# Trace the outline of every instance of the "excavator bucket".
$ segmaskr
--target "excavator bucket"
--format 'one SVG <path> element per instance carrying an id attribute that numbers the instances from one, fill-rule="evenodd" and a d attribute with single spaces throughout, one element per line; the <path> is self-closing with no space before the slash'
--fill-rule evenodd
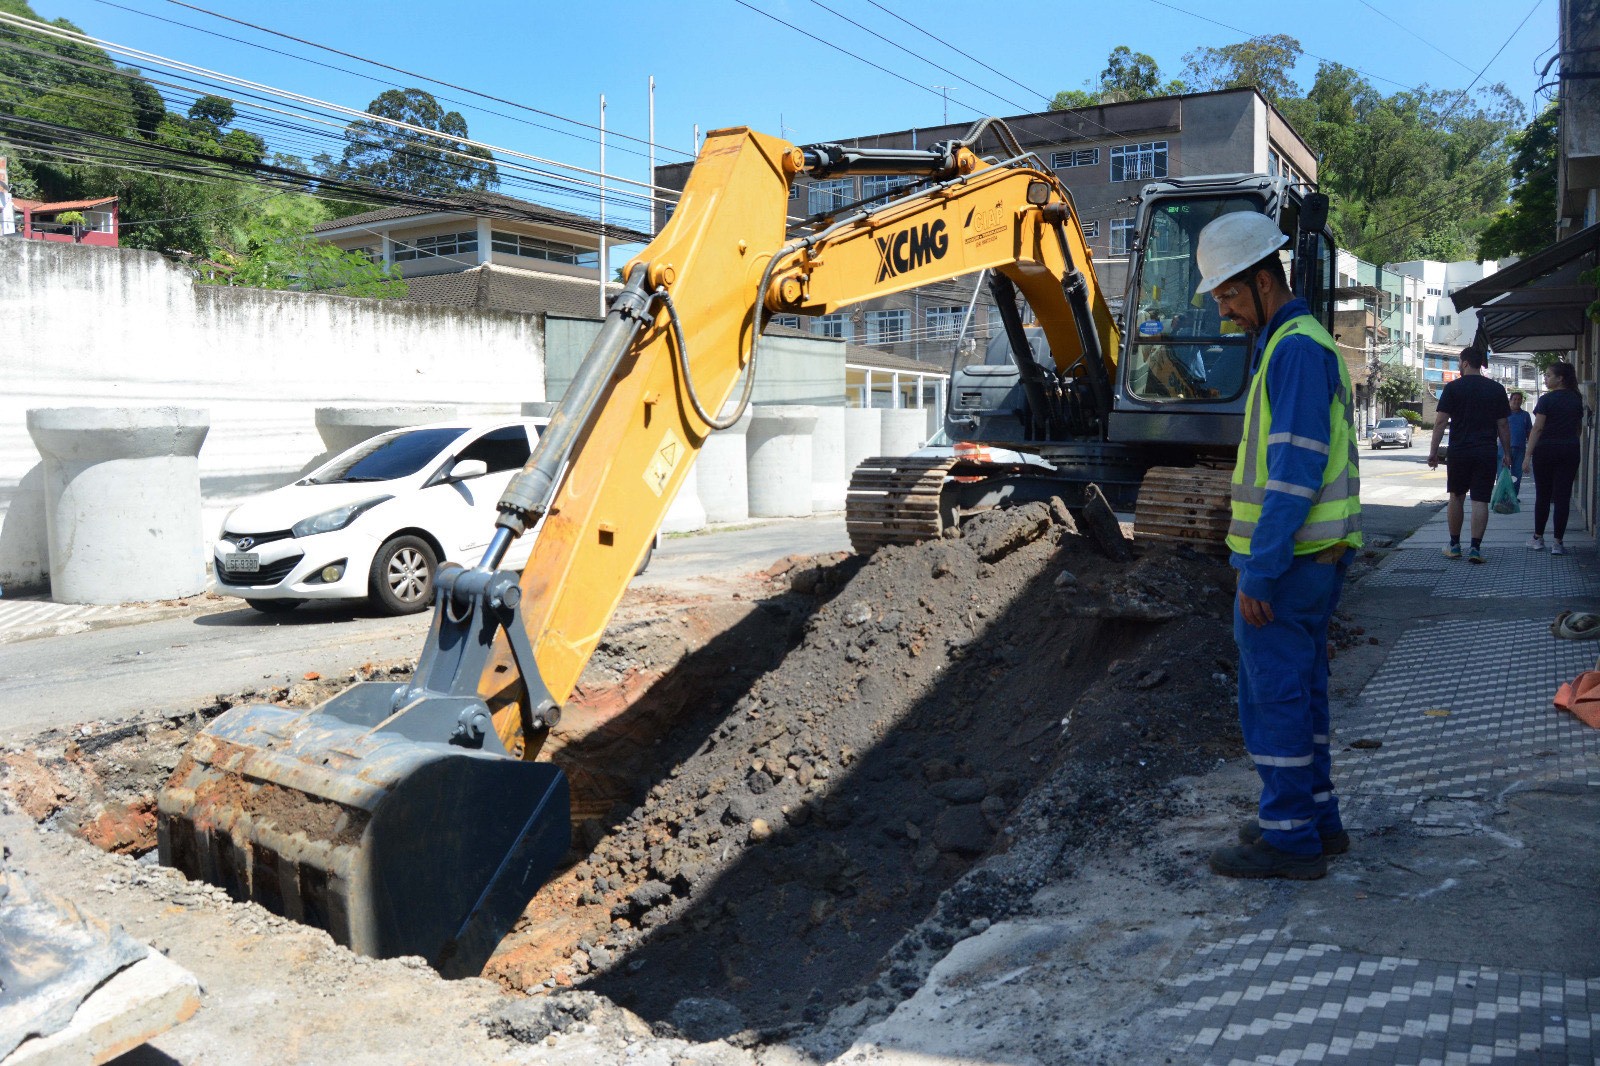
<path id="1" fill-rule="evenodd" d="M 340 943 L 373 957 L 420 956 L 447 977 L 475 976 L 526 905 L 566 853 L 571 839 L 566 777 L 551 764 L 513 759 L 482 726 L 482 705 L 469 698 L 433 695 L 412 699 L 402 684 L 358 684 L 308 713 L 265 704 L 235 708 L 216 719 L 192 743 L 158 798 L 159 859 L 164 864 L 225 888 L 235 899 L 255 901 L 276 914 L 325 929 Z"/>

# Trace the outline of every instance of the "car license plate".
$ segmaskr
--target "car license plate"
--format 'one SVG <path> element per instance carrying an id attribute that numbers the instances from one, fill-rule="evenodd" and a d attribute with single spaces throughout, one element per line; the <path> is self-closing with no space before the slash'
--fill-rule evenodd
<path id="1" fill-rule="evenodd" d="M 224 570 L 229 573 L 255 573 L 260 571 L 259 553 L 230 552 L 223 555 Z"/>

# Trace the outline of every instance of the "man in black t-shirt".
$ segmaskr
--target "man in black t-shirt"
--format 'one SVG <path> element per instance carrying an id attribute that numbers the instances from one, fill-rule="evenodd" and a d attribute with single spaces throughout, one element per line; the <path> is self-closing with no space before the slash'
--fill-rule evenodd
<path id="1" fill-rule="evenodd" d="M 1505 388 L 1482 373 L 1487 364 L 1487 351 L 1472 344 L 1460 353 L 1460 377 L 1445 386 L 1439 397 L 1428 462 L 1430 468 L 1438 467 L 1440 440 L 1447 425 L 1451 433 L 1447 472 L 1449 545 L 1443 550 L 1446 558 L 1461 558 L 1460 534 L 1463 523 L 1465 497 L 1470 493 L 1473 505 L 1469 561 L 1483 563 L 1481 543 L 1486 528 L 1493 485 L 1498 467 L 1511 464 L 1509 422 L 1510 407 Z"/>

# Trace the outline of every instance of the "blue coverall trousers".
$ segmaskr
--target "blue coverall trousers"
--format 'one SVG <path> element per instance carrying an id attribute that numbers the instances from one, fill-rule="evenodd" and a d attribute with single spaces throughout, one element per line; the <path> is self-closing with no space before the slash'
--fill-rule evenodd
<path id="1" fill-rule="evenodd" d="M 1311 556 L 1298 556 L 1277 583 L 1271 604 L 1275 620 L 1257 629 L 1242 618 L 1235 599 L 1234 633 L 1240 652 L 1239 707 L 1243 738 L 1263 782 L 1258 815 L 1265 842 L 1284 852 L 1307 855 L 1321 853 L 1321 837 L 1343 829 L 1331 777 L 1327 642 L 1329 623 L 1339 598 L 1347 563 L 1316 563 Z"/>

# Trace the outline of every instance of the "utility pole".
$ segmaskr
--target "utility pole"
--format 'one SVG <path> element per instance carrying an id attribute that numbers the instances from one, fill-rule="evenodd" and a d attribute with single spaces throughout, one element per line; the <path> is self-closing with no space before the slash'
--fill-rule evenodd
<path id="1" fill-rule="evenodd" d="M 943 98 L 943 124 L 948 125 L 948 90 L 958 86 L 942 85 L 934 85 L 930 88 L 941 90 Z"/>
<path id="2" fill-rule="evenodd" d="M 652 235 L 656 234 L 657 191 L 655 185 L 655 135 L 655 81 L 652 74 L 648 82 L 649 104 L 649 129 L 648 133 L 649 149 L 649 181 L 650 185 L 649 196 L 650 209 L 649 216 L 649 229 Z"/>
<path id="3" fill-rule="evenodd" d="M 606 101 L 605 94 L 600 94 L 599 101 L 599 252 L 598 260 L 600 317 L 604 318 L 607 313 L 607 246 L 605 230 L 606 216 L 605 194 L 606 190 L 605 167 Z"/>

